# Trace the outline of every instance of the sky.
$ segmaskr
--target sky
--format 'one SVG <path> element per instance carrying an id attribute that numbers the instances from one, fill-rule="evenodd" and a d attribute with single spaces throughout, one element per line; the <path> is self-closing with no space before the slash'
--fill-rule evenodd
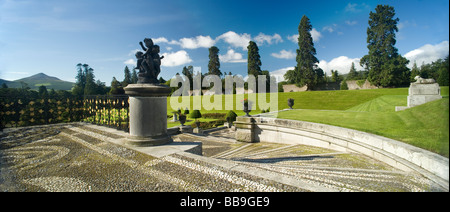
<path id="1" fill-rule="evenodd" d="M 410 60 L 409 68 L 416 62 L 419 66 L 423 63 L 430 63 L 449 54 L 449 0 L 321 0 L 313 1 L 295 0 L 291 1 L 231 0 L 131 0 L 0 0 L 0 79 L 15 80 L 33 75 L 41 72 L 68 81 L 75 82 L 77 63 L 87 64 L 94 69 L 95 78 L 110 85 L 113 77 L 123 81 L 125 65 L 131 69 L 136 66 L 135 52 L 140 50 L 139 42 L 151 37 L 155 44 L 159 45 L 163 56 L 160 76 L 167 80 L 182 72 L 183 67 L 191 65 L 198 71 L 207 72 L 209 47 L 215 46 L 219 47 L 220 70 L 224 73 L 247 75 L 247 45 L 250 40 L 255 41 L 258 45 L 262 63 L 261 70 L 267 70 L 281 81 L 284 73 L 296 65 L 296 57 L 298 26 L 303 15 L 310 19 L 312 26 L 311 34 L 313 38 L 320 67 L 330 76 L 332 68 L 342 74 L 347 74 L 353 61 L 357 70 L 364 70 L 359 65 L 359 59 L 368 53 L 366 40 L 369 15 L 380 4 L 393 6 L 399 19 L 396 45 L 400 54 Z"/>

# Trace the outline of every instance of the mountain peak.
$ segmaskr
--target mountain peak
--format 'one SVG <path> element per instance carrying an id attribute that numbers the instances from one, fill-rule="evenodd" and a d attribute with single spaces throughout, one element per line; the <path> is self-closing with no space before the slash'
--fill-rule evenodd
<path id="1" fill-rule="evenodd" d="M 50 76 L 44 73 L 40 73 L 27 77 L 9 82 L 10 81 L 5 81 L 10 88 L 20 88 L 21 86 L 20 82 L 22 81 L 23 82 L 28 84 L 29 85 L 31 89 L 36 90 L 42 85 L 46 86 L 47 89 L 64 90 L 71 90 L 74 84 L 75 83 L 64 81 L 56 77 Z"/>
<path id="2" fill-rule="evenodd" d="M 62 81 L 59 78 L 46 75 L 46 74 L 41 72 L 41 73 L 36 74 L 29 77 L 28 77 L 21 79 L 15 81 L 32 80 L 51 80 Z"/>

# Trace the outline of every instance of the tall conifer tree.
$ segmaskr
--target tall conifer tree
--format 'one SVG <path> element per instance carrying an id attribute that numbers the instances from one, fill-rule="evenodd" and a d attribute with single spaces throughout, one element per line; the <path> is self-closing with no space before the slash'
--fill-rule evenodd
<path id="1" fill-rule="evenodd" d="M 315 57 L 316 51 L 310 31 L 312 30 L 312 26 L 308 17 L 304 15 L 301 20 L 298 28 L 299 36 L 298 41 L 299 49 L 297 49 L 297 57 L 296 55 L 297 66 L 292 70 L 288 71 L 285 76 L 289 82 L 293 82 L 299 86 L 308 85 L 308 90 L 310 90 L 317 84 L 324 80 L 317 75 L 323 75 L 323 70 L 319 69 L 318 66 L 319 60 Z"/>
<path id="2" fill-rule="evenodd" d="M 368 79 L 371 84 L 378 86 L 396 86 L 409 84 L 410 79 L 410 71 L 406 66 L 409 62 L 407 59 L 398 54 L 398 50 L 395 46 L 396 42 L 396 37 L 395 33 L 398 32 L 397 22 L 398 24 L 400 18 L 394 18 L 395 14 L 394 8 L 388 5 L 378 5 L 375 10 L 375 12 L 370 12 L 369 19 L 369 26 L 367 30 L 367 40 L 369 53 L 362 58 L 360 62 L 361 66 L 365 67 L 369 72 Z"/>
<path id="3" fill-rule="evenodd" d="M 208 70 L 208 74 L 220 76 L 222 75 L 222 72 L 220 70 L 220 66 L 219 55 L 218 57 L 219 49 L 215 46 L 213 46 L 209 48 L 209 57 Z"/>
<path id="4" fill-rule="evenodd" d="M 247 46 L 248 52 L 248 74 L 254 75 L 256 79 L 259 76 L 257 75 L 262 75 L 261 67 L 262 63 L 261 62 L 259 53 L 259 49 L 256 43 L 252 41 L 250 41 L 248 47 Z"/>

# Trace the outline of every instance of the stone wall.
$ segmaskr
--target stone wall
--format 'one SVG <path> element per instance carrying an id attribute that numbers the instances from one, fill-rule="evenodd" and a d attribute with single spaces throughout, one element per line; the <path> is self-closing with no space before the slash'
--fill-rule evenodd
<path id="1" fill-rule="evenodd" d="M 306 85 L 302 87 L 299 87 L 294 84 L 286 84 L 288 85 L 283 85 L 283 88 L 284 92 L 296 92 L 305 91 L 307 90 L 307 86 Z"/>
<path id="2" fill-rule="evenodd" d="M 347 82 L 348 89 L 351 90 L 369 89 L 377 89 L 377 87 L 373 85 L 372 86 L 368 80 L 365 80 L 364 85 L 363 83 L 360 87 L 357 82 L 359 80 L 349 80 L 345 82 Z"/>
<path id="3" fill-rule="evenodd" d="M 380 136 L 350 129 L 328 125 L 301 121 L 290 120 L 262 117 L 238 117 L 235 123 L 236 129 L 236 140 L 247 142 L 274 142 L 286 144 L 298 144 L 314 146 L 340 151 L 357 152 L 384 162 L 396 168 L 406 171 L 416 171 L 428 178 L 447 190 L 449 189 L 449 159 L 434 153 L 395 140 Z"/>

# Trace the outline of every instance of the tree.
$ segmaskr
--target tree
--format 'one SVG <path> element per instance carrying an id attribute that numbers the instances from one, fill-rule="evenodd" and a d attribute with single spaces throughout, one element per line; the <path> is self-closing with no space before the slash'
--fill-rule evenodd
<path id="1" fill-rule="evenodd" d="M 346 79 L 349 80 L 354 80 L 359 79 L 359 75 L 355 68 L 354 62 L 353 61 L 349 72 Z"/>
<path id="2" fill-rule="evenodd" d="M 127 85 L 132 83 L 131 74 L 129 69 L 128 66 L 125 66 L 124 71 L 124 79 L 122 83 L 122 86 L 126 87 Z"/>
<path id="3" fill-rule="evenodd" d="M 368 79 L 370 83 L 376 86 L 384 86 L 384 87 L 405 85 L 410 82 L 410 71 L 406 66 L 409 62 L 407 59 L 398 54 L 398 50 L 395 46 L 396 42 L 396 37 L 395 33 L 398 32 L 397 23 L 399 22 L 399 18 L 394 18 L 395 14 L 394 8 L 388 5 L 378 5 L 375 10 L 375 12 L 370 12 L 369 19 L 369 26 L 367 30 L 368 55 L 365 55 L 359 63 L 369 71 Z"/>
<path id="4" fill-rule="evenodd" d="M 136 70 L 137 69 L 133 69 L 132 71 L 131 78 L 131 84 L 136 84 L 138 80 L 138 76 Z"/>
<path id="5" fill-rule="evenodd" d="M 340 85 L 340 90 L 348 90 L 348 86 L 346 80 L 343 80 Z"/>
<path id="6" fill-rule="evenodd" d="M 296 55 L 297 66 L 292 71 L 288 71 L 285 75 L 285 77 L 289 82 L 293 82 L 300 87 L 308 84 L 308 90 L 312 90 L 314 86 L 323 81 L 323 70 L 317 70 L 319 61 L 315 56 L 316 55 L 316 51 L 310 31 L 312 30 L 312 26 L 308 17 L 304 15 L 301 20 L 298 28 L 299 36 L 298 41 L 299 49 L 297 49 L 297 57 Z M 322 74 L 322 77 L 317 76 L 317 74 Z"/>
<path id="7" fill-rule="evenodd" d="M 84 95 L 84 91 L 86 80 L 86 76 L 84 71 L 83 73 L 83 67 L 86 67 L 85 64 L 78 63 L 76 66 L 77 68 L 77 74 L 76 78 L 77 80 L 73 89 L 72 93 L 76 96 L 80 96 Z"/>
<path id="8" fill-rule="evenodd" d="M 39 87 L 39 89 L 38 94 L 39 92 L 39 97 L 43 99 L 46 98 L 48 98 L 48 92 L 46 86 L 42 85 Z"/>
<path id="9" fill-rule="evenodd" d="M 97 86 L 95 82 L 94 69 L 90 68 L 89 68 L 86 74 L 86 82 L 85 84 L 84 95 L 93 95 L 97 94 Z"/>
<path id="10" fill-rule="evenodd" d="M 114 77 L 113 78 L 111 82 L 111 88 L 109 92 L 112 95 L 120 95 L 125 93 L 125 92 L 120 82 Z"/>
<path id="11" fill-rule="evenodd" d="M 331 69 L 331 74 L 332 74 L 331 78 L 331 82 L 339 82 L 340 80 L 340 76 L 337 70 L 336 71 L 332 70 Z"/>
<path id="12" fill-rule="evenodd" d="M 415 60 L 412 68 L 411 70 L 410 81 L 411 82 L 415 82 L 416 80 L 414 79 L 415 77 L 420 75 L 420 70 L 417 66 L 416 62 Z"/>
<path id="13" fill-rule="evenodd" d="M 443 60 L 441 60 L 441 63 L 439 64 L 438 73 L 439 71 L 439 76 L 437 80 L 438 84 L 441 86 L 449 86 L 449 56 L 448 56 Z"/>
<path id="14" fill-rule="evenodd" d="M 248 74 L 251 75 L 255 76 L 256 79 L 259 76 L 257 75 L 262 75 L 261 67 L 262 63 L 261 62 L 259 53 L 259 49 L 256 43 L 252 41 L 250 41 L 248 47 L 247 46 L 248 52 Z"/>
<path id="15" fill-rule="evenodd" d="M 220 70 L 220 66 L 219 55 L 218 57 L 219 49 L 215 46 L 213 46 L 209 48 L 209 58 L 208 69 L 208 73 L 209 75 L 213 75 L 222 76 L 222 72 Z"/>
<path id="16" fill-rule="evenodd" d="M 186 76 L 190 83 L 190 88 L 188 89 L 193 90 L 193 67 L 192 65 L 187 67 L 185 66 L 183 67 L 182 74 Z"/>

